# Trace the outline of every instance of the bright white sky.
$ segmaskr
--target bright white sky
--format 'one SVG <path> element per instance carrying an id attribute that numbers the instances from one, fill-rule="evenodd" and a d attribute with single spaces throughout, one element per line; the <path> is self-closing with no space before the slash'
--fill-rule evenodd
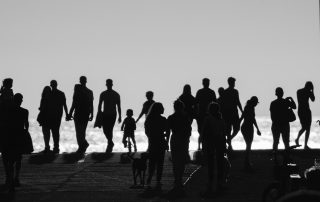
<path id="1" fill-rule="evenodd" d="M 14 77 L 14 92 L 24 93 L 24 107 L 29 109 L 32 115 L 36 115 L 42 89 L 52 79 L 58 80 L 59 88 L 66 93 L 68 105 L 70 107 L 74 84 L 78 81 L 79 76 L 84 75 L 88 76 L 88 87 L 94 91 L 96 108 L 99 95 L 105 88 L 105 80 L 111 77 L 114 81 L 114 88 L 121 94 L 123 111 L 131 107 L 137 116 L 145 99 L 145 91 L 150 90 L 155 91 L 155 100 L 163 102 L 167 113 L 172 113 L 172 103 L 180 94 L 185 83 L 190 83 L 194 95 L 201 86 L 201 78 L 206 77 L 211 78 L 211 86 L 216 92 L 218 87 L 227 85 L 226 80 L 228 76 L 236 77 L 241 100 L 244 106 L 247 99 L 253 95 L 259 96 L 260 104 L 255 111 L 259 115 L 268 115 L 270 102 L 274 99 L 274 89 L 278 86 L 283 86 L 286 96 L 291 95 L 296 99 L 296 90 L 304 86 L 305 81 L 310 80 L 315 84 L 316 102 L 311 105 L 314 114 L 320 114 L 320 81 L 319 76 L 320 56 L 319 2 L 315 0 L 238 0 L 204 1 L 174 0 L 148 1 L 130 0 L 108 1 L 58 0 L 50 1 L 38 0 L 4 1 L 0 0 L 0 79 L 7 77 Z"/>

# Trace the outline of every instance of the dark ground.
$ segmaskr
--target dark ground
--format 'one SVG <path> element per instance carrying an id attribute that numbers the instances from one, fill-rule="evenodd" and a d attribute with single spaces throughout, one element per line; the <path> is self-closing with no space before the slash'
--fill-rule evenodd
<path id="1" fill-rule="evenodd" d="M 121 153 L 116 153 L 110 156 L 100 153 L 90 153 L 83 158 L 79 158 L 74 154 L 62 154 L 55 156 L 53 155 L 47 158 L 39 154 L 26 155 L 23 159 L 23 166 L 21 174 L 21 180 L 22 186 L 16 189 L 14 201 L 49 201 L 66 202 L 115 201 L 173 201 L 166 198 L 166 193 L 172 188 L 173 182 L 172 165 L 169 159 L 169 152 L 166 157 L 163 178 L 162 194 L 150 195 L 145 195 L 144 189 L 129 189 L 133 183 L 131 169 L 131 163 L 120 163 L 120 157 Z M 232 166 L 230 172 L 230 179 L 223 194 L 213 198 L 205 198 L 201 196 L 205 190 L 207 181 L 206 168 L 191 163 L 187 167 L 184 179 L 186 183 L 186 197 L 174 201 L 234 201 L 238 202 L 243 201 L 261 201 L 263 191 L 273 180 L 273 162 L 270 160 L 272 156 L 270 150 L 263 150 L 261 151 L 253 151 L 252 156 L 254 172 L 244 172 L 243 167 L 244 151 L 235 151 L 230 158 Z M 298 164 L 301 172 L 313 165 L 314 158 L 320 157 L 320 150 L 305 151 L 299 150 L 295 150 L 292 155 L 293 160 Z M 0 166 L 0 180 L 4 181 L 4 173 L 2 163 Z M 8 195 L 0 194 L 0 201 L 5 201 Z"/>

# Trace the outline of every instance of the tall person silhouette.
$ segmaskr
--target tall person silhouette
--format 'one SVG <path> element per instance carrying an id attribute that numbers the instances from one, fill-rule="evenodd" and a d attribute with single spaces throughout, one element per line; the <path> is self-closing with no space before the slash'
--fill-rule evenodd
<path id="1" fill-rule="evenodd" d="M 9 123 L 9 111 L 12 107 L 13 103 L 13 98 L 14 96 L 12 88 L 13 84 L 13 79 L 9 78 L 7 78 L 3 80 L 2 85 L 0 91 L 0 151 L 2 154 L 2 159 L 4 167 L 6 178 L 5 184 L 9 183 L 7 162 L 8 163 L 7 159 L 3 158 L 4 147 L 6 146 L 6 137 L 9 131 L 8 127 Z"/>
<path id="2" fill-rule="evenodd" d="M 216 102 L 216 96 L 215 92 L 211 89 L 209 88 L 210 82 L 211 81 L 207 78 L 204 78 L 202 81 L 203 88 L 197 91 L 196 96 L 196 103 L 197 119 L 196 117 L 198 128 L 199 137 L 198 142 L 198 150 L 202 149 L 201 148 L 202 138 L 201 130 L 202 132 L 203 122 L 207 114 L 207 110 L 210 103 L 215 102 Z"/>
<path id="3" fill-rule="evenodd" d="M 305 144 L 304 149 L 311 149 L 307 146 L 308 142 L 312 120 L 312 115 L 309 104 L 309 98 L 313 103 L 315 100 L 314 92 L 313 87 L 313 85 L 311 81 L 306 82 L 306 83 L 304 88 L 300 89 L 297 91 L 298 109 L 298 115 L 300 120 L 301 126 L 301 128 L 295 141 L 296 145 L 299 145 L 299 139 L 304 132 L 305 132 Z"/>
<path id="4" fill-rule="evenodd" d="M 149 172 L 148 174 L 147 183 L 148 187 L 150 187 L 152 178 L 154 173 L 155 169 L 157 170 L 157 189 L 161 189 L 161 183 L 165 153 L 168 148 L 168 141 L 166 138 L 166 133 L 168 128 L 167 123 L 167 119 L 161 115 L 165 112 L 163 106 L 161 103 L 155 102 L 152 106 L 148 115 L 145 122 L 145 131 L 149 139 L 149 150 L 148 148 L 149 156 L 149 164 L 148 168 Z"/>
<path id="5" fill-rule="evenodd" d="M 243 113 L 240 119 L 240 123 L 243 119 L 243 123 L 241 127 L 241 131 L 243 135 L 246 145 L 245 165 L 244 166 L 245 170 L 250 171 L 252 171 L 252 166 L 250 162 L 250 159 L 251 147 L 254 135 L 254 125 L 257 129 L 257 133 L 260 137 L 261 133 L 257 124 L 255 116 L 255 108 L 259 102 L 258 103 L 258 99 L 255 95 L 248 100 Z"/>
<path id="6" fill-rule="evenodd" d="M 185 112 L 184 108 L 184 104 L 181 100 L 174 101 L 174 113 L 168 117 L 168 127 L 167 138 L 169 139 L 171 130 L 172 134 L 170 141 L 171 154 L 172 158 L 174 179 L 174 189 L 169 192 L 178 196 L 183 196 L 184 194 L 182 179 L 185 168 L 185 164 L 188 162 L 189 158 L 188 150 L 190 135 L 191 137 L 191 124 L 189 115 Z"/>
<path id="7" fill-rule="evenodd" d="M 240 119 L 238 111 L 238 107 L 242 113 L 243 111 L 242 106 L 240 101 L 239 94 L 237 89 L 235 89 L 235 83 L 236 79 L 232 77 L 228 77 L 228 83 L 229 87 L 223 91 L 223 98 L 224 96 L 223 103 L 224 101 L 223 117 L 225 121 L 226 125 L 227 135 L 227 142 L 229 146 L 229 149 L 232 150 L 232 147 L 231 140 L 236 136 L 240 129 Z"/>
<path id="8" fill-rule="evenodd" d="M 224 177 L 225 175 L 224 162 L 224 155 L 226 151 L 226 145 L 225 124 L 223 119 L 222 119 L 218 103 L 214 102 L 208 106 L 208 114 L 205 118 L 203 126 L 203 150 L 207 159 L 206 160 L 208 167 L 208 178 L 207 189 L 205 195 L 211 195 L 212 193 L 214 177 L 214 168 L 216 163 L 217 172 L 216 177 L 217 175 L 217 192 L 221 191 L 223 187 L 225 181 Z"/>
<path id="9" fill-rule="evenodd" d="M 14 191 L 14 187 L 20 186 L 20 181 L 19 177 L 20 175 L 22 155 L 24 152 L 23 148 L 25 144 L 24 140 L 25 131 L 28 131 L 29 127 L 28 117 L 29 111 L 21 107 L 22 102 L 23 98 L 22 94 L 18 93 L 13 96 L 13 105 L 9 110 L 7 126 L 7 130 L 5 135 L 4 144 L 2 151 L 2 156 L 5 167 L 6 173 L 6 184 L 10 191 Z"/>
<path id="10" fill-rule="evenodd" d="M 88 121 L 92 121 L 93 117 L 93 92 L 86 86 L 87 82 L 87 78 L 85 76 L 81 76 L 79 82 L 80 80 L 80 84 L 76 84 L 74 90 L 73 101 L 70 110 L 68 119 L 72 119 L 71 118 L 73 115 L 74 119 L 78 148 L 77 153 L 85 153 L 85 152 L 89 145 L 85 138 L 86 134 L 86 130 L 88 123 Z M 74 111 L 74 116 L 73 114 Z"/>
<path id="11" fill-rule="evenodd" d="M 117 115 L 117 111 L 118 113 L 118 123 L 121 123 L 121 109 L 120 96 L 117 92 L 112 89 L 113 85 L 113 81 L 111 79 L 107 79 L 106 82 L 107 90 L 101 93 L 100 95 L 98 109 L 98 114 L 100 111 L 103 115 L 103 121 L 102 128 L 103 126 L 103 131 L 108 141 L 108 145 L 106 150 L 106 154 L 112 152 L 114 144 L 112 138 L 113 140 L 113 129 L 116 121 Z M 102 110 L 102 103 L 103 105 L 103 113 Z"/>
<path id="12" fill-rule="evenodd" d="M 276 163 L 277 161 L 277 153 L 280 135 L 281 133 L 282 138 L 286 151 L 289 147 L 290 133 L 290 122 L 288 114 L 288 110 L 291 108 L 292 109 L 296 109 L 296 105 L 294 101 L 291 97 L 289 97 L 285 99 L 283 97 L 284 93 L 282 88 L 281 87 L 277 87 L 275 91 L 275 95 L 277 96 L 277 99 L 271 102 L 270 109 L 272 124 L 271 128 L 273 137 L 273 145 L 274 159 Z"/>
<path id="13" fill-rule="evenodd" d="M 49 120 L 50 118 L 49 124 L 50 122 L 49 127 L 47 132 L 50 133 L 50 129 L 51 130 L 53 138 L 54 143 L 54 147 L 53 152 L 55 153 L 59 153 L 60 151 L 59 147 L 60 131 L 60 127 L 64 109 L 66 117 L 67 120 L 68 113 L 68 109 L 66 103 L 66 99 L 65 94 L 61 91 L 57 89 L 58 84 L 56 80 L 52 80 L 50 83 L 52 90 L 49 103 Z"/>
<path id="14" fill-rule="evenodd" d="M 44 153 L 48 153 L 50 150 L 50 125 L 50 104 L 52 92 L 50 86 L 45 86 L 42 92 L 41 97 L 40 105 L 39 110 L 40 111 L 38 116 L 37 119 L 37 120 L 42 128 L 43 135 L 44 139 L 45 146 Z"/>

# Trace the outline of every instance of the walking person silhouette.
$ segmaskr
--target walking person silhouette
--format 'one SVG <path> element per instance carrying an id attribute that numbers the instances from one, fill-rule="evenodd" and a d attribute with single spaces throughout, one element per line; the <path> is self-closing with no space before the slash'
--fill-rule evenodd
<path id="1" fill-rule="evenodd" d="M 18 93 L 13 96 L 13 104 L 9 110 L 8 119 L 7 126 L 6 124 L 6 129 L 3 140 L 2 156 L 5 168 L 6 178 L 6 185 L 9 190 L 9 192 L 13 192 L 16 187 L 20 186 L 20 175 L 22 156 L 24 152 L 24 146 L 26 143 L 24 137 L 25 133 L 29 128 L 28 116 L 29 114 L 28 110 L 21 107 L 22 102 L 23 98 L 22 94 Z"/>
<path id="2" fill-rule="evenodd" d="M 127 146 L 130 154 L 131 152 L 131 141 L 133 142 L 134 150 L 134 152 L 137 152 L 137 147 L 135 139 L 134 131 L 136 130 L 136 123 L 132 116 L 133 116 L 133 111 L 132 109 L 128 109 L 126 113 L 127 117 L 124 120 L 121 127 L 121 130 L 124 131 L 122 142 L 123 142 L 125 149 Z"/>
<path id="3" fill-rule="evenodd" d="M 3 80 L 2 85 L 0 89 L 0 152 L 2 153 L 2 159 L 4 167 L 5 174 L 6 176 L 5 185 L 9 185 L 10 180 L 9 178 L 8 171 L 9 173 L 8 168 L 7 163 L 8 165 L 8 161 L 7 159 L 3 157 L 3 154 L 7 151 L 4 151 L 4 150 L 6 146 L 7 137 L 10 130 L 8 127 L 9 125 L 9 121 L 10 109 L 12 108 L 13 104 L 13 98 L 14 96 L 12 88 L 13 84 L 13 79 L 9 78 L 7 78 Z"/>
<path id="4" fill-rule="evenodd" d="M 238 111 L 238 107 L 242 113 L 243 111 L 239 96 L 239 93 L 237 89 L 235 89 L 235 83 L 236 79 L 232 77 L 228 77 L 228 83 L 229 87 L 223 91 L 223 105 L 224 107 L 223 118 L 226 124 L 227 134 L 227 142 L 230 150 L 234 149 L 232 147 L 231 140 L 236 136 L 240 129 L 240 119 Z"/>
<path id="5" fill-rule="evenodd" d="M 285 149 L 287 150 L 289 148 L 290 132 L 290 128 L 289 109 L 296 109 L 296 105 L 294 101 L 291 97 L 289 97 L 285 99 L 283 97 L 284 93 L 282 88 L 281 87 L 277 87 L 275 91 L 277 98 L 276 100 L 272 101 L 270 107 L 270 111 L 272 123 L 271 129 L 273 137 L 273 147 L 274 159 L 277 164 L 277 154 L 280 135 L 281 134 Z"/>
<path id="6" fill-rule="evenodd" d="M 217 172 L 216 177 L 217 175 L 217 192 L 222 191 L 225 180 L 224 178 L 225 174 L 224 163 L 224 155 L 226 151 L 226 143 L 225 124 L 223 119 L 222 119 L 218 103 L 214 102 L 208 106 L 208 114 L 205 118 L 202 130 L 203 136 L 203 150 L 206 155 L 208 168 L 208 180 L 207 189 L 205 193 L 206 196 L 211 196 L 213 192 L 214 174 L 215 162 L 216 164 Z"/>
<path id="7" fill-rule="evenodd" d="M 309 98 L 313 103 L 315 100 L 314 91 L 312 81 L 307 81 L 304 88 L 300 89 L 297 91 L 298 109 L 298 115 L 300 120 L 301 126 L 301 128 L 295 141 L 296 145 L 299 145 L 299 140 L 302 134 L 305 132 L 305 144 L 304 149 L 310 149 L 307 144 L 309 139 L 310 131 L 312 120 L 312 115 L 309 104 Z"/>
<path id="8" fill-rule="evenodd" d="M 45 148 L 43 152 L 43 153 L 47 153 L 50 152 L 50 110 L 49 112 L 50 108 L 51 94 L 51 90 L 50 86 L 45 86 L 42 92 L 41 97 L 40 105 L 39 110 L 40 111 L 38 115 L 37 120 L 42 128 L 43 137 L 44 137 Z"/>
<path id="9" fill-rule="evenodd" d="M 60 131 L 60 127 L 63 114 L 63 110 L 65 111 L 66 119 L 68 118 L 68 109 L 66 103 L 66 99 L 65 94 L 61 91 L 57 89 L 58 84 L 56 80 L 52 80 L 50 83 L 51 89 L 51 94 L 49 104 L 48 112 L 49 116 L 48 115 L 49 121 L 49 127 L 44 129 L 48 131 L 46 131 L 45 134 L 50 134 L 51 130 L 54 144 L 53 153 L 59 153 L 60 151 L 59 147 Z"/>
<path id="10" fill-rule="evenodd" d="M 201 130 L 202 132 L 203 123 L 206 116 L 208 107 L 211 102 L 216 102 L 216 96 L 215 92 L 211 89 L 209 88 L 210 82 L 211 81 L 207 78 L 204 78 L 202 81 L 203 88 L 197 91 L 196 96 L 196 105 L 197 119 L 196 117 L 198 128 L 199 137 L 198 142 L 198 150 L 202 149 L 201 148 L 202 138 Z"/>
<path id="11" fill-rule="evenodd" d="M 183 187 L 183 183 L 182 180 L 185 168 L 185 164 L 188 162 L 189 158 L 188 147 L 189 149 L 189 141 L 191 134 L 191 124 L 189 115 L 185 112 L 184 108 L 184 104 L 181 100 L 174 101 L 174 113 L 168 117 L 168 131 L 166 135 L 169 140 L 171 130 L 172 132 L 170 143 L 171 153 L 172 159 L 174 179 L 174 188 L 168 193 L 173 196 L 180 197 L 185 195 Z"/>
<path id="12" fill-rule="evenodd" d="M 149 159 L 148 172 L 149 170 L 147 181 L 148 188 L 150 188 L 151 182 L 155 169 L 157 170 L 157 182 L 156 189 L 161 190 L 161 185 L 162 187 L 161 181 L 162 177 L 163 167 L 165 152 L 168 148 L 168 141 L 166 138 L 166 133 L 168 129 L 167 119 L 161 115 L 164 113 L 164 109 L 161 103 L 156 102 L 152 106 L 148 115 L 145 122 L 145 133 L 147 134 L 149 141 L 149 147 L 148 151 L 149 153 Z"/>
<path id="13" fill-rule="evenodd" d="M 102 128 L 103 126 L 103 131 L 108 141 L 108 145 L 106 151 L 106 153 L 111 153 L 113 149 L 114 144 L 112 138 L 113 140 L 113 129 L 116 121 L 117 115 L 117 111 L 118 113 L 118 123 L 121 123 L 122 119 L 121 118 L 121 109 L 120 96 L 117 92 L 113 90 L 113 82 L 111 79 L 107 79 L 106 82 L 107 90 L 106 90 L 100 94 L 98 109 L 98 113 L 102 113 L 103 118 Z M 103 106 L 103 113 L 102 110 L 102 104 Z"/>
<path id="14" fill-rule="evenodd" d="M 69 121 L 72 117 L 74 117 L 74 121 L 75 127 L 78 146 L 78 148 L 77 153 L 81 153 L 79 154 L 85 153 L 86 149 L 88 148 L 89 144 L 85 138 L 86 134 L 86 130 L 88 123 L 88 122 L 93 120 L 93 91 L 86 87 L 87 82 L 87 78 L 85 76 L 81 76 L 79 80 L 81 84 L 76 84 L 74 90 L 73 100 L 68 117 Z"/>
<path id="15" fill-rule="evenodd" d="M 258 103 L 258 99 L 255 95 L 248 100 L 243 113 L 240 119 L 240 123 L 243 119 L 242 127 L 241 125 L 241 131 L 243 135 L 246 145 L 245 163 L 244 168 L 248 171 L 252 171 L 252 164 L 250 163 L 250 159 L 251 147 L 253 139 L 254 133 L 254 125 L 257 129 L 257 133 L 260 137 L 261 134 L 255 118 L 255 108 L 259 102 Z"/>

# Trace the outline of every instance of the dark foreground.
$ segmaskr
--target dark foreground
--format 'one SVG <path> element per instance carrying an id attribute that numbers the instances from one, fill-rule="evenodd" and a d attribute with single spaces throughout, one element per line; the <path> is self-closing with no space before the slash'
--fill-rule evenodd
<path id="1" fill-rule="evenodd" d="M 22 186 L 17 188 L 13 201 L 51 201 L 64 202 L 117 201 L 172 201 L 174 200 L 166 198 L 166 193 L 172 188 L 173 182 L 172 166 L 169 157 L 169 153 L 167 154 L 164 168 L 162 193 L 146 194 L 144 189 L 129 189 L 133 183 L 131 169 L 131 163 L 120 163 L 120 153 L 116 153 L 110 156 L 100 153 L 91 153 L 82 158 L 74 154 L 62 154 L 55 156 L 53 155 L 45 158 L 40 154 L 33 154 L 29 156 L 24 156 L 21 177 Z M 201 195 L 204 192 L 207 180 L 206 173 L 206 167 L 202 167 L 194 164 L 188 164 L 184 179 L 186 187 L 186 197 L 174 201 L 239 201 L 261 201 L 263 191 L 273 180 L 273 162 L 270 160 L 271 154 L 269 150 L 253 151 L 252 158 L 254 172 L 247 172 L 243 170 L 243 165 L 244 151 L 235 151 L 230 160 L 232 164 L 230 175 L 230 180 L 223 194 L 213 198 L 205 198 Z M 292 157 L 295 162 L 299 165 L 301 172 L 313 165 L 314 158 L 320 157 L 320 150 L 304 151 L 298 150 L 293 152 Z M 2 163 L 0 166 L 0 182 L 4 182 L 4 173 Z M 7 194 L 0 194 L 0 201 L 5 201 Z"/>

